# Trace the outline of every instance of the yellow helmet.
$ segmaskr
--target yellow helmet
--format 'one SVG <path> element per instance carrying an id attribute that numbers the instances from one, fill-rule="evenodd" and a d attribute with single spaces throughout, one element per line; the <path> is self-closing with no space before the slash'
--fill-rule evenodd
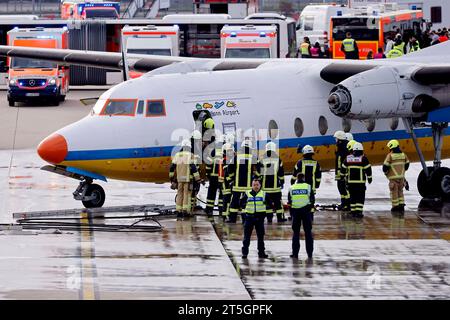
<path id="1" fill-rule="evenodd" d="M 393 149 L 397 147 L 399 147 L 399 143 L 398 140 L 390 140 L 387 145 L 387 146 L 389 149 Z"/>
<path id="2" fill-rule="evenodd" d="M 204 127 L 207 129 L 214 129 L 214 120 L 211 118 L 209 118 L 205 120 L 204 123 Z"/>
<path id="3" fill-rule="evenodd" d="M 348 151 L 352 151 L 353 149 L 354 144 L 358 142 L 355 140 L 351 140 L 347 143 L 347 147 Z"/>

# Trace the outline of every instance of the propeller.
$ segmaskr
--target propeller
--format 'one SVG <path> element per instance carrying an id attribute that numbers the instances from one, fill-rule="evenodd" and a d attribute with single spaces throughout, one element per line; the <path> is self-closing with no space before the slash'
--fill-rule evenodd
<path id="1" fill-rule="evenodd" d="M 83 105 L 87 106 L 94 105 L 99 99 L 99 97 L 93 97 L 91 98 L 84 98 L 80 99 L 80 101 Z"/>

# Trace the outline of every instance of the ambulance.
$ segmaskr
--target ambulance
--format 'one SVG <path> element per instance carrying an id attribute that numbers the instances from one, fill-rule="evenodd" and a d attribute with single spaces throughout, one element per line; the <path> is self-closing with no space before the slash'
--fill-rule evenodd
<path id="1" fill-rule="evenodd" d="M 46 100 L 55 105 L 59 105 L 60 102 L 64 100 L 69 89 L 69 71 L 68 67 L 60 66 L 56 63 L 37 59 L 16 57 L 12 58 L 8 58 L 8 87 L 7 94 L 9 106 L 15 106 L 15 102 L 28 102 L 36 100 Z M 68 32 L 67 28 L 40 28 L 14 28 L 7 33 L 7 41 L 9 46 L 17 46 L 43 48 L 68 49 Z"/>
<path id="2" fill-rule="evenodd" d="M 224 26 L 221 31 L 221 58 L 278 58 L 278 36 L 276 26 L 268 25 L 267 26 L 261 25 L 247 25 L 243 26 Z"/>
<path id="3" fill-rule="evenodd" d="M 101 0 L 91 0 L 87 1 L 83 0 L 71 0 L 67 1 L 62 1 L 61 6 L 61 19 L 74 19 L 78 20 L 95 19 L 118 19 L 120 11 L 120 2 L 105 2 Z"/>
<path id="4" fill-rule="evenodd" d="M 168 56 L 180 56 L 179 41 L 179 28 L 177 25 L 169 26 L 161 26 L 149 25 L 147 26 L 125 26 L 122 30 L 122 42 L 123 49 L 126 53 L 133 54 L 159 55 Z M 130 72 L 130 77 L 133 78 L 139 77 L 142 73 L 134 72 Z"/>

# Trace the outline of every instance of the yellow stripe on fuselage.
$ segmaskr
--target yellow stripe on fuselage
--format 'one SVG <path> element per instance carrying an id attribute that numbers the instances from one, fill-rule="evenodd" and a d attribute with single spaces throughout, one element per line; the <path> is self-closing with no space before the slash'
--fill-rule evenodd
<path id="1" fill-rule="evenodd" d="M 169 168 L 171 163 L 171 157 L 154 157 L 150 158 L 117 159 L 103 160 L 66 161 L 60 164 L 61 165 L 74 167 L 99 174 L 112 179 L 131 181 L 150 182 L 154 182 L 159 183 L 168 181 Z M 372 165 L 382 165 L 388 152 L 387 141 L 368 142 L 364 143 L 364 151 Z M 315 159 L 319 161 L 323 170 L 327 170 L 334 169 L 335 155 L 335 145 L 315 146 Z M 280 155 L 284 163 L 286 173 L 292 172 L 294 166 L 301 156 L 297 152 L 297 148 L 285 148 L 280 150 Z M 434 154 L 433 141 L 431 137 L 417 139 L 427 161 L 428 160 L 433 160 Z M 419 159 L 412 140 L 408 139 L 400 141 L 402 151 L 407 154 L 411 162 L 418 161 Z M 443 145 L 442 158 L 450 158 L 450 136 L 445 136 Z"/>

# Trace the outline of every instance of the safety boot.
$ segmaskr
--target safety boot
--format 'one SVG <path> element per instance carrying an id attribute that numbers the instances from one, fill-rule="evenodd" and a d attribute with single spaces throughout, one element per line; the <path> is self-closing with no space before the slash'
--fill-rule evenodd
<path id="1" fill-rule="evenodd" d="M 260 252 L 259 254 L 258 252 L 258 257 L 264 259 L 268 258 L 269 256 L 264 252 Z"/>
<path id="2" fill-rule="evenodd" d="M 282 213 L 277 213 L 277 221 L 278 223 L 285 222 L 288 220 L 284 218 Z"/>

